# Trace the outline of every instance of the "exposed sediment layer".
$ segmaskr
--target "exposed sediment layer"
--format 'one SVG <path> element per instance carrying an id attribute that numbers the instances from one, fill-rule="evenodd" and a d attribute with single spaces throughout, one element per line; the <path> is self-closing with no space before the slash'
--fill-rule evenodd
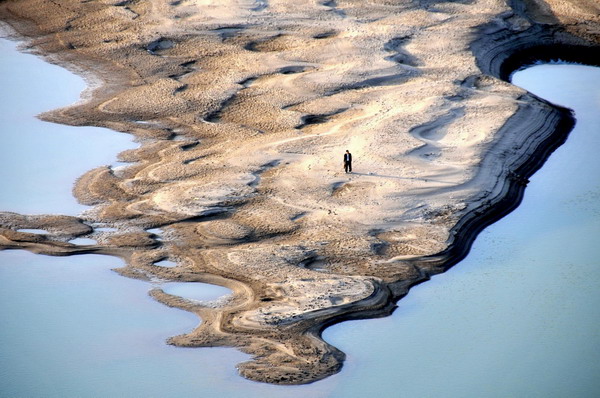
<path id="1" fill-rule="evenodd" d="M 125 168 L 102 167 L 89 171 L 77 181 L 74 192 L 81 202 L 94 207 L 78 217 L 1 214 L 0 248 L 18 248 L 51 255 L 94 253 L 121 256 L 128 265 L 118 271 L 129 277 L 215 283 L 231 288 L 234 293 L 226 302 L 199 304 L 153 289 L 151 295 L 160 302 L 198 314 L 204 320 L 196 330 L 169 340 L 179 346 L 234 346 L 253 355 L 253 360 L 239 365 L 240 374 L 251 379 L 280 384 L 308 383 L 340 370 L 345 355 L 319 338 L 323 327 L 346 319 L 387 315 L 411 286 L 447 269 L 466 254 L 477 232 L 518 205 L 528 178 L 566 137 L 574 122 L 570 113 L 505 82 L 513 69 L 534 59 L 563 58 L 586 61 L 597 60 L 600 23 L 596 4 L 583 0 L 566 3 L 554 0 L 517 2 L 512 9 L 500 0 L 462 2 L 404 1 L 272 2 L 232 1 L 98 1 L 92 2 L 20 0 L 0 2 L 0 18 L 21 37 L 27 37 L 27 48 L 98 81 L 84 102 L 42 115 L 45 119 L 75 125 L 97 125 L 136 135 L 142 147 L 118 155 L 131 165 Z M 340 156 L 347 148 L 354 154 L 354 174 L 344 175 Z M 75 237 L 92 237 L 98 244 L 81 246 L 69 243 Z M 165 258 L 177 262 L 175 268 L 156 265 Z M 21 232 L 25 228 L 45 229 L 44 235 Z"/>

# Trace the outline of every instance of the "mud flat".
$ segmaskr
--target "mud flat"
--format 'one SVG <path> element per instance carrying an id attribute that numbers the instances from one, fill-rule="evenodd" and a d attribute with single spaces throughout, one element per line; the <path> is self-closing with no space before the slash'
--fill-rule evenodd
<path id="1" fill-rule="evenodd" d="M 131 165 L 117 172 L 105 166 L 89 171 L 78 180 L 74 191 L 79 201 L 94 208 L 80 216 L 1 214 L 0 247 L 57 255 L 97 253 L 122 257 L 127 265 L 119 271 L 131 277 L 217 284 L 231 289 L 234 293 L 216 306 L 193 303 L 156 290 L 152 297 L 166 304 L 196 313 L 204 320 L 195 331 L 168 340 L 178 346 L 234 346 L 254 357 L 238 367 L 246 378 L 270 383 L 297 384 L 319 380 L 340 370 L 345 354 L 319 338 L 324 327 L 344 320 L 388 315 L 410 287 L 448 269 L 465 255 L 478 231 L 517 207 L 529 177 L 566 138 L 573 125 L 572 114 L 506 82 L 511 70 L 534 59 L 565 58 L 589 63 L 600 58 L 598 48 L 600 30 L 598 6 L 590 1 L 526 1 L 509 8 L 503 1 L 439 2 L 337 2 L 145 1 L 49 2 L 21 0 L 0 3 L 0 18 L 28 48 L 97 82 L 83 103 L 43 114 L 45 120 L 74 125 L 93 125 L 134 134 L 142 147 L 120 154 Z M 353 153 L 355 174 L 344 174 L 340 157 L 347 148 Z M 67 242 L 77 238 L 93 238 L 97 244 L 74 245 Z M 44 229 L 45 235 L 26 233 L 21 229 Z"/>

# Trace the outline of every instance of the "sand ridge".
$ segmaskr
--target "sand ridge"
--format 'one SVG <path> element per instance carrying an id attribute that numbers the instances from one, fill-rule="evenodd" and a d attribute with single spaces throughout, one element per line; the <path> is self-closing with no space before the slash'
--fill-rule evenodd
<path id="1" fill-rule="evenodd" d="M 531 174 L 573 126 L 572 115 L 501 80 L 511 54 L 542 44 L 591 47 L 598 39 L 598 19 L 591 2 L 531 1 L 511 9 L 502 1 L 482 0 L 466 2 L 406 1 L 315 1 L 105 0 L 92 2 L 21 0 L 0 2 L 0 19 L 28 42 L 26 46 L 54 61 L 103 82 L 86 92 L 86 101 L 41 115 L 44 119 L 68 124 L 101 126 L 135 135 L 141 146 L 118 155 L 129 167 L 92 169 L 76 182 L 74 192 L 80 202 L 94 207 L 79 217 L 1 214 L 0 248 L 20 248 L 51 255 L 97 253 L 121 256 L 128 265 L 118 271 L 129 277 L 217 283 L 235 291 L 229 301 L 203 306 L 154 289 L 150 294 L 160 302 L 196 313 L 204 320 L 196 330 L 168 341 L 179 346 L 234 346 L 255 356 L 238 367 L 242 375 L 255 380 L 284 384 L 308 383 L 338 372 L 345 355 L 319 338 L 322 328 L 345 319 L 387 315 L 411 286 L 445 270 L 465 254 L 477 231 L 515 206 Z M 354 174 L 343 173 L 342 153 L 348 148 L 354 156 Z M 78 246 L 67 243 L 76 236 L 96 239 L 97 245 Z M 44 236 L 17 231 L 24 228 L 49 229 Z M 155 265 L 164 258 L 177 262 L 175 268 Z"/>

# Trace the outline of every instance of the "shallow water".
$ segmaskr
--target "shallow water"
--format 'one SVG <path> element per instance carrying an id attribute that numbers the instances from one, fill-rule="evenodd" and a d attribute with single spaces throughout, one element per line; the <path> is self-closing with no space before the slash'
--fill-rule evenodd
<path id="1" fill-rule="evenodd" d="M 170 260 L 162 260 L 155 263 L 153 264 L 161 267 L 165 267 L 170 268 L 178 266 L 179 265 L 175 262 Z"/>
<path id="2" fill-rule="evenodd" d="M 192 330 L 200 321 L 195 315 L 161 305 L 148 296 L 149 283 L 122 277 L 109 269 L 123 265 L 118 259 L 96 255 L 87 255 L 67 257 L 45 257 L 22 251 L 0 251 L 0 316 L 2 320 L 0 335 L 0 397 L 135 397 L 193 396 L 211 383 L 210 374 L 200 372 L 204 367 L 231 378 L 236 377 L 234 365 L 246 356 L 231 349 L 184 349 L 165 345 L 165 338 Z"/>
<path id="3" fill-rule="evenodd" d="M 37 234 L 41 235 L 48 234 L 48 231 L 41 229 L 36 229 L 22 228 L 24 229 L 19 229 L 16 231 L 21 232 L 28 233 Z"/>
<path id="4" fill-rule="evenodd" d="M 277 397 L 304 398 L 307 390 L 313 398 L 329 396 L 329 380 L 325 384 L 290 388 L 259 384 L 239 377 L 235 368 L 237 363 L 247 360 L 248 356 L 230 348 L 180 348 L 164 344 L 168 337 L 191 331 L 200 321 L 195 315 L 161 305 L 148 296 L 151 283 L 122 277 L 109 269 L 123 265 L 120 260 L 108 256 L 86 255 L 66 257 L 51 257 L 13 250 L 0 252 L 0 354 L 0 397 L 76 398 L 85 397 L 235 397 Z M 214 300 L 230 292 L 227 288 L 209 286 L 203 293 L 201 284 L 196 283 L 189 287 L 181 283 L 166 283 L 159 286 L 170 293 L 193 299 Z"/>
<path id="5" fill-rule="evenodd" d="M 348 322 L 327 329 L 324 337 L 347 353 L 348 359 L 342 373 L 308 386 L 279 387 L 251 382 L 237 376 L 234 365 L 248 357 L 232 349 L 182 349 L 163 344 L 167 337 L 189 331 L 200 321 L 193 315 L 160 305 L 147 296 L 150 283 L 124 278 L 109 270 L 122 264 L 114 258 L 92 255 L 54 258 L 17 251 L 0 251 L 0 396 L 22 397 L 140 396 L 149 397 L 357 397 L 378 395 L 382 397 L 508 397 L 594 397 L 599 392 L 600 354 L 599 262 L 600 246 L 596 244 L 600 229 L 600 164 L 595 152 L 600 140 L 595 128 L 600 124 L 600 90 L 589 85 L 600 82 L 599 68 L 575 69 L 553 65 L 551 70 L 540 66 L 515 74 L 515 82 L 526 88 L 539 75 L 543 88 L 552 88 L 557 92 L 535 92 L 541 96 L 576 109 L 579 122 L 568 141 L 533 178 L 520 208 L 485 231 L 477 240 L 469 257 L 445 274 L 414 288 L 390 318 Z M 24 65 L 20 68 L 44 78 L 48 65 L 40 61 L 34 71 Z M 39 94 L 43 86 L 32 87 L 37 106 L 47 98 Z M 559 81 L 571 75 L 584 80 L 581 84 Z M 41 210 L 31 201 L 31 212 L 67 212 L 60 210 Z M 29 180 L 29 171 L 19 165 L 20 179 Z M 32 114 L 58 105 L 41 105 Z M 66 96 L 59 105 L 70 103 L 74 98 Z M 36 150 L 32 145 L 25 145 L 23 150 Z"/>
<path id="6" fill-rule="evenodd" d="M 212 301 L 232 293 L 231 290 L 221 286 L 213 285 L 209 285 L 204 283 L 192 282 L 169 282 L 165 283 L 162 283 L 159 287 L 166 293 L 192 300 L 199 301 Z"/>
<path id="7" fill-rule="evenodd" d="M 0 210 L 31 214 L 55 213 L 76 215 L 87 208 L 78 203 L 71 193 L 74 181 L 85 172 L 96 167 L 115 163 L 117 153 L 136 147 L 131 136 L 106 129 L 93 127 L 74 127 L 44 122 L 32 116 L 73 103 L 86 86 L 84 80 L 62 68 L 47 63 L 34 55 L 19 53 L 14 42 L 0 39 L 0 86 L 2 90 L 0 94 Z"/>
<path id="8" fill-rule="evenodd" d="M 83 245 L 81 246 L 88 245 L 96 245 L 98 242 L 96 240 L 89 238 L 76 238 L 69 241 L 68 242 L 72 244 L 79 245 Z"/>

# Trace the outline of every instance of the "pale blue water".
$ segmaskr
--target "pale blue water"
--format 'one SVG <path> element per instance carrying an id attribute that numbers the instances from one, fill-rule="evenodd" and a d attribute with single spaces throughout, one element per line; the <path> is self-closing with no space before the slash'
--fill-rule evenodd
<path id="1" fill-rule="evenodd" d="M 443 275 L 414 288 L 390 318 L 342 323 L 326 330 L 325 338 L 346 352 L 348 359 L 342 373 L 308 386 L 280 387 L 251 382 L 238 377 L 233 366 L 248 357 L 232 349 L 183 349 L 164 345 L 165 338 L 191 330 L 199 321 L 190 314 L 162 306 L 146 296 L 151 284 L 124 278 L 108 270 L 121 265 L 118 259 L 93 255 L 56 258 L 15 251 L 0 251 L 0 396 L 5 397 L 489 397 L 594 397 L 599 395 L 600 354 L 599 259 L 600 213 L 600 160 L 597 156 L 600 107 L 600 71 L 596 68 L 556 65 L 536 67 L 515 75 L 515 82 L 553 101 L 575 108 L 579 121 L 568 142 L 555 153 L 541 171 L 534 176 L 520 208 L 481 234 L 468 258 Z M 542 88 L 554 89 L 547 93 L 530 86 L 537 78 Z M 1 61 L 14 56 L 4 49 Z M 44 67 L 42 63 L 35 72 L 44 76 Z M 582 83 L 563 82 L 572 78 L 582 79 Z M 1 104 L 8 101 L 3 90 Z"/>
<path id="2" fill-rule="evenodd" d="M 190 331 L 200 322 L 195 315 L 161 305 L 148 296 L 149 283 L 122 277 L 109 269 L 123 265 L 115 258 L 96 255 L 65 257 L 45 257 L 21 251 L 0 251 L 0 354 L 0 397 L 133 397 L 194 396 L 211 384 L 211 373 L 219 374 L 224 382 L 229 378 L 238 378 L 233 366 L 247 356 L 230 349 L 183 349 L 166 345 L 165 341 L 168 337 Z M 214 394 L 219 394 L 224 389 L 215 386 Z"/>
<path id="3" fill-rule="evenodd" d="M 15 50 L 15 43 L 5 40 L 0 40 L 0 149 L 0 211 L 10 211 L 28 214 L 56 213 L 76 215 L 86 208 L 78 203 L 71 193 L 74 181 L 85 172 L 96 167 L 116 163 L 118 152 L 136 147 L 130 135 L 94 127 L 74 127 L 44 122 L 32 116 L 56 108 L 66 106 L 78 100 L 79 94 L 86 86 L 83 79 L 62 68 L 47 63 L 33 55 L 20 53 Z"/>
<path id="4" fill-rule="evenodd" d="M 159 287 L 166 293 L 192 300 L 204 302 L 214 300 L 232 293 L 231 290 L 221 286 L 212 285 L 196 282 L 167 282 L 160 285 Z"/>

